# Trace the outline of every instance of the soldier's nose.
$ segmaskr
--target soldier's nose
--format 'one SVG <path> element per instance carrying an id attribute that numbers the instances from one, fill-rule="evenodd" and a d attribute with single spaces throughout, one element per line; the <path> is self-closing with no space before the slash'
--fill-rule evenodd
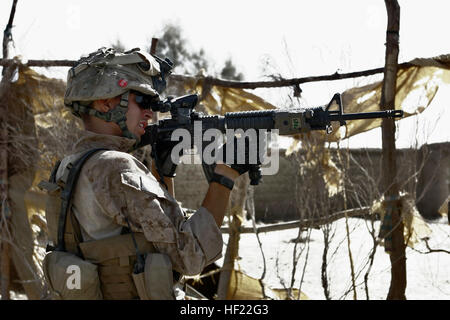
<path id="1" fill-rule="evenodd" d="M 148 119 L 152 119 L 153 112 L 149 110 L 144 110 L 143 114 L 144 118 L 148 120 Z"/>

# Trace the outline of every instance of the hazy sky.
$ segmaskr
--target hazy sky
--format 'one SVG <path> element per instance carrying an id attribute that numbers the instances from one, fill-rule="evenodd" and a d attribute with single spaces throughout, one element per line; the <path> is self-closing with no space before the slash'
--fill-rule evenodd
<path id="1" fill-rule="evenodd" d="M 128 48 L 148 46 L 151 38 L 160 36 L 162 27 L 167 22 L 179 23 L 191 49 L 203 48 L 215 69 L 219 70 L 230 56 L 248 81 L 262 80 L 266 74 L 278 73 L 287 78 L 355 71 L 384 66 L 385 50 L 386 12 L 384 0 L 326 0 L 304 1 L 297 0 L 259 1 L 248 0 L 208 1 L 201 0 L 181 1 L 177 0 L 145 1 L 134 0 L 120 1 L 90 0 L 68 1 L 46 0 L 19 0 L 14 21 L 13 37 L 15 42 L 14 53 L 29 59 L 77 59 L 83 54 L 88 53 L 119 40 Z M 405 0 L 399 2 L 401 8 L 400 43 L 399 63 L 418 57 L 429 57 L 450 52 L 450 41 L 446 38 L 450 27 L 448 16 L 450 2 L 446 0 L 431 0 L 425 1 Z M 334 93 L 373 79 L 364 79 L 334 82 L 323 82 L 302 87 L 307 106 L 327 103 Z M 1 0 L 0 5 L 0 28 L 5 28 L 13 0 Z M 437 125 L 438 137 L 429 137 L 428 143 L 443 140 L 450 141 L 450 135 L 444 124 L 441 128 Z M 289 91 L 273 91 L 260 93 L 272 103 L 278 103 L 278 96 Z M 398 135 L 400 144 L 411 144 L 411 127 Z M 68 68 L 54 68 L 51 75 L 64 78 Z M 381 140 L 372 133 L 371 146 L 381 146 Z M 445 110 L 434 117 L 450 120 L 449 112 Z M 426 118 L 432 122 L 428 127 L 435 127 L 431 114 Z M 449 98 L 448 94 L 441 89 L 443 97 Z M 358 139 L 365 143 L 368 139 Z"/>

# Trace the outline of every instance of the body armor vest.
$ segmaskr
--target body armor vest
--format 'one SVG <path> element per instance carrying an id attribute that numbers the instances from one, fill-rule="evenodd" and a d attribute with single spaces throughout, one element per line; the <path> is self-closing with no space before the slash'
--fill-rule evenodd
<path id="1" fill-rule="evenodd" d="M 60 162 L 56 164 L 48 181 L 42 181 L 38 186 L 47 191 L 48 197 L 46 208 L 46 218 L 48 226 L 48 233 L 49 241 L 54 245 L 48 245 L 47 252 L 61 251 L 72 254 L 97 266 L 101 295 L 100 299 L 118 299 L 122 300 L 133 299 L 152 299 L 145 291 L 144 266 L 145 254 L 156 252 L 154 246 L 146 240 L 142 233 L 127 233 L 99 240 L 83 242 L 80 226 L 71 208 L 71 195 L 75 188 L 75 184 L 83 164 L 93 153 L 103 149 L 94 149 L 85 153 L 67 165 L 61 178 L 56 181 L 56 175 Z M 57 281 L 49 279 L 53 276 L 46 270 L 45 274 L 51 290 L 57 296 L 62 294 L 56 288 L 52 288 L 56 282 L 64 283 L 64 279 Z M 170 288 L 161 290 L 168 292 L 164 298 L 171 299 L 172 283 L 169 283 Z M 160 254 L 165 262 L 171 264 L 167 256 Z M 173 282 L 173 278 L 165 283 Z M 60 276 L 65 277 L 70 276 L 66 274 Z M 170 273 L 172 272 L 170 264 Z"/>

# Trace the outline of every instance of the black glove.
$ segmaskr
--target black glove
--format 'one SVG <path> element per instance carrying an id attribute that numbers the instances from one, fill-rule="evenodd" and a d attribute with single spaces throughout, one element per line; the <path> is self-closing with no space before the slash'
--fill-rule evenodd
<path id="1" fill-rule="evenodd" d="M 152 146 L 151 156 L 155 162 L 155 164 L 159 174 L 165 177 L 176 177 L 176 170 L 178 163 L 173 163 L 171 156 L 172 150 L 180 141 L 174 141 L 163 139 L 165 140 L 159 140 L 155 143 Z M 181 154 L 178 156 L 182 156 L 182 151 L 180 151 Z"/>
<path id="2" fill-rule="evenodd" d="M 252 185 L 257 185 L 261 179 L 261 172 L 260 167 L 263 161 L 263 156 L 259 149 L 259 143 L 258 139 L 255 141 L 250 141 L 250 139 L 247 135 L 245 138 L 240 138 L 234 137 L 234 145 L 233 156 L 227 162 L 227 143 L 220 147 L 218 154 L 222 162 L 228 165 L 235 170 L 241 175 L 249 171 L 250 183 Z M 216 163 L 209 165 L 203 162 L 202 164 L 203 170 L 209 183 L 213 175 Z M 257 146 L 256 151 L 257 155 L 250 158 L 251 144 L 256 144 Z M 239 154 L 243 154 L 243 159 L 239 159 Z M 251 159 L 254 163 L 249 163 Z M 245 143 L 243 147 L 241 143 Z M 237 160 L 241 160 L 239 164 Z"/>

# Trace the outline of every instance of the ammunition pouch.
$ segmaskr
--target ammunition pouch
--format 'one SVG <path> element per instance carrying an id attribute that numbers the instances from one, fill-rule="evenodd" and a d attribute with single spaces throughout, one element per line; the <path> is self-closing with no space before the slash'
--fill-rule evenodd
<path id="1" fill-rule="evenodd" d="M 51 298 L 58 300 L 98 300 L 103 298 L 101 290 L 100 281 L 96 265 L 88 261 L 82 259 L 76 255 L 69 252 L 59 251 L 52 251 L 46 254 L 43 263 L 43 270 L 49 289 Z"/>
<path id="2" fill-rule="evenodd" d="M 136 299 L 149 299 L 145 282 L 139 279 L 143 274 L 138 277 L 134 273 L 134 267 L 137 261 L 136 250 L 133 241 L 132 234 L 126 234 L 99 240 L 80 243 L 80 249 L 85 259 L 91 261 L 97 265 L 103 295 L 105 299 L 121 300 Z M 134 233 L 134 237 L 140 252 L 145 252 L 149 255 L 153 255 L 155 249 L 151 243 L 147 241 L 142 233 Z M 170 283 L 167 287 L 171 290 L 174 283 Z"/>
<path id="3" fill-rule="evenodd" d="M 167 255 L 158 253 L 151 253 L 146 254 L 144 270 L 138 273 L 133 272 L 132 277 L 138 293 L 141 300 L 175 300 L 173 289 L 174 280 L 173 276 L 172 263 Z"/>

